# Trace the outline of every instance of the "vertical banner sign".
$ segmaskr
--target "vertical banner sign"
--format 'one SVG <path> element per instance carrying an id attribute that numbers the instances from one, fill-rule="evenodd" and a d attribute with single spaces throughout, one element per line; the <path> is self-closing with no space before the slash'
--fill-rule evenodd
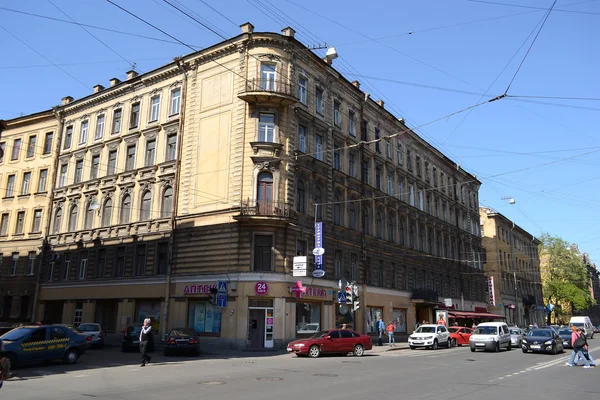
<path id="1" fill-rule="evenodd" d="M 496 305 L 494 287 L 494 280 L 493 276 L 490 276 L 488 279 L 488 288 L 489 304 L 493 306 L 495 306 Z"/>
<path id="2" fill-rule="evenodd" d="M 319 278 L 324 276 L 325 272 L 323 264 L 323 256 L 324 252 L 323 245 L 323 241 L 322 222 L 315 222 L 315 248 L 313 251 L 315 258 L 315 269 L 312 273 L 313 277 Z"/>

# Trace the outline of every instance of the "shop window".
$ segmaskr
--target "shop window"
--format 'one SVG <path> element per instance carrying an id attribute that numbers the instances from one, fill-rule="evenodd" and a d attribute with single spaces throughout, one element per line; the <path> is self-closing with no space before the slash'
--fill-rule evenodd
<path id="1" fill-rule="evenodd" d="M 74 325 L 77 327 L 81 324 L 83 316 L 83 303 L 81 302 L 77 302 L 76 304 L 74 316 Z"/>
<path id="2" fill-rule="evenodd" d="M 296 331 L 297 335 L 311 335 L 321 330 L 321 307 L 320 303 L 296 303 Z"/>
<path id="3" fill-rule="evenodd" d="M 190 303 L 188 314 L 188 327 L 193 329 L 198 333 L 215 333 L 220 334 L 221 330 L 221 308 L 218 307 L 211 304 L 207 301 L 203 302 Z"/>
<path id="4" fill-rule="evenodd" d="M 152 330 L 157 333 L 160 329 L 160 321 L 161 305 L 160 301 L 149 301 L 147 302 L 142 302 L 136 303 L 136 312 L 135 323 L 141 325 L 142 325 L 145 318 L 151 318 Z"/>
<path id="5" fill-rule="evenodd" d="M 377 322 L 382 315 L 382 308 L 366 307 L 365 312 L 366 323 L 366 327 L 367 333 L 377 333 L 377 325 L 376 327 Z"/>
<path id="6" fill-rule="evenodd" d="M 394 309 L 392 312 L 393 323 L 394 327 L 394 332 L 399 333 L 406 333 L 407 331 L 406 316 L 406 310 L 404 309 Z"/>

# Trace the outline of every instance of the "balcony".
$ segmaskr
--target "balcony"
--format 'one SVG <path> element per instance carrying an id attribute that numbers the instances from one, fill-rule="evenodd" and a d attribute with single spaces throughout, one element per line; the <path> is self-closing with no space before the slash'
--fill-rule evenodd
<path id="1" fill-rule="evenodd" d="M 422 288 L 416 288 L 412 290 L 411 299 L 416 302 L 421 302 L 426 303 L 437 304 L 439 301 L 438 296 L 438 292 L 433 290 Z"/>
<path id="2" fill-rule="evenodd" d="M 246 219 L 250 217 L 262 217 L 268 219 L 288 219 L 292 217 L 292 209 L 290 205 L 284 202 L 270 202 L 251 200 L 247 200 L 242 203 L 239 215 L 234 218 L 239 219 Z"/>
<path id="3" fill-rule="evenodd" d="M 282 106 L 288 106 L 298 102 L 294 88 L 289 82 L 276 80 L 263 80 L 254 78 L 246 81 L 246 84 L 242 92 L 238 93 L 238 98 L 249 103 L 267 103 Z"/>

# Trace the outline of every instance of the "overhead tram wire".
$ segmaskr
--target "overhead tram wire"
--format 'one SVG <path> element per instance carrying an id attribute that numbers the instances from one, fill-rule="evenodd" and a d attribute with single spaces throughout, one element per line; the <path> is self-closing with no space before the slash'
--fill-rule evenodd
<path id="1" fill-rule="evenodd" d="M 215 12 L 228 21 L 234 25 L 234 26 L 239 27 L 239 24 L 232 20 L 224 14 L 203 0 L 198 0 L 202 3 Z"/>
<path id="2" fill-rule="evenodd" d="M 190 16 L 191 12 L 188 8 L 188 11 L 181 9 L 185 7 L 178 2 L 179 6 L 175 5 L 171 1 L 167 0 L 161 0 L 165 3 L 171 7 L 190 18 L 210 32 L 216 35 L 222 39 L 227 41 L 228 37 L 222 32 L 218 32 L 221 30 L 213 26 L 209 26 L 209 22 L 201 21 L 199 16 Z M 158 0 L 153 0 L 158 4 L 159 4 Z"/>
<path id="3" fill-rule="evenodd" d="M 540 7 L 531 6 L 515 4 L 496 2 L 480 0 L 467 0 L 471 2 L 487 4 L 505 6 L 524 8 L 531 9 L 540 10 L 544 10 L 544 8 Z M 571 10 L 557 9 L 556 11 L 569 13 L 573 13 L 591 15 L 600 15 L 600 13 L 591 12 L 585 11 Z M 589 0 L 585 1 L 563 5 L 560 7 L 562 8 L 573 5 L 576 5 L 593 2 L 598 0 Z"/>

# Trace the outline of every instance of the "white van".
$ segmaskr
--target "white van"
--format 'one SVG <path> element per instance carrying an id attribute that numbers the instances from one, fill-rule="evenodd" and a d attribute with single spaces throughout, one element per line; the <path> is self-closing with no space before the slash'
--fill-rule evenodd
<path id="1" fill-rule="evenodd" d="M 594 328 L 589 317 L 587 316 L 575 316 L 570 319 L 570 321 L 569 325 L 571 326 L 575 326 L 579 328 L 583 328 L 585 331 L 586 337 L 591 338 L 593 338 L 594 334 Z"/>
<path id="2" fill-rule="evenodd" d="M 469 340 L 469 344 L 471 352 L 475 352 L 477 349 L 488 350 L 499 352 L 501 348 L 505 348 L 510 351 L 511 349 L 511 336 L 507 324 L 503 322 L 487 322 L 479 324 Z"/>

